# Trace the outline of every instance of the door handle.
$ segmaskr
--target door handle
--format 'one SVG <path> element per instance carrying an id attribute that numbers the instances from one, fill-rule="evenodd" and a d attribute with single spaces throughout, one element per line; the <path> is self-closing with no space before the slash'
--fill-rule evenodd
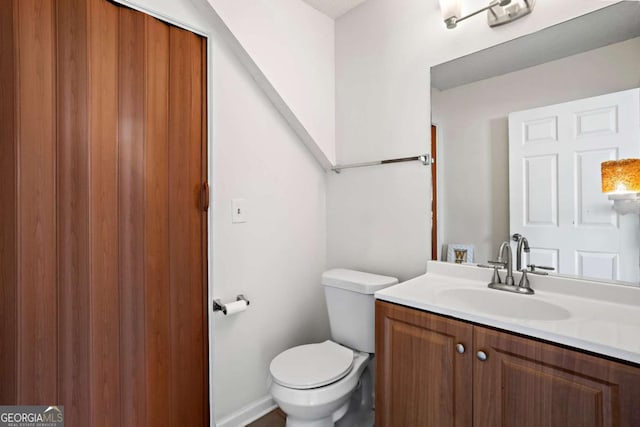
<path id="1" fill-rule="evenodd" d="M 201 195 L 202 207 L 203 211 L 206 212 L 208 211 L 210 203 L 210 190 L 209 185 L 207 181 L 205 181 L 202 185 Z"/>

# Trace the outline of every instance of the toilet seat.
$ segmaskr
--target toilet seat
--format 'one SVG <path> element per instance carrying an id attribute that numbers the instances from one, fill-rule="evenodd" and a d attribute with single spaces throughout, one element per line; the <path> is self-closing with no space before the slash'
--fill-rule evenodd
<path id="1" fill-rule="evenodd" d="M 281 353 L 272 360 L 270 367 L 270 373 L 275 382 L 285 387 L 302 390 L 321 387 L 335 382 L 343 378 L 349 373 L 353 366 L 354 354 L 352 350 L 328 340 L 322 343 L 302 345 L 292 348 Z"/>

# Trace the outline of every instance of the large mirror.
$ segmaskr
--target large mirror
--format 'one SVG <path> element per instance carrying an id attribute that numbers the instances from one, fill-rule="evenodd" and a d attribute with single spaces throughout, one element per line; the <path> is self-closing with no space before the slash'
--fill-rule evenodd
<path id="1" fill-rule="evenodd" d="M 619 215 L 612 208 L 613 203 L 601 190 L 600 164 L 604 161 L 632 157 L 640 158 L 640 97 L 640 1 L 622 1 L 569 21 L 431 68 L 431 105 L 437 176 L 437 243 L 443 260 L 451 259 L 451 248 L 468 249 L 469 261 L 482 264 L 495 258 L 499 245 L 517 232 L 525 236 L 531 249 L 524 257 L 523 263 L 552 266 L 558 274 L 636 285 L 640 284 L 640 214 Z"/>

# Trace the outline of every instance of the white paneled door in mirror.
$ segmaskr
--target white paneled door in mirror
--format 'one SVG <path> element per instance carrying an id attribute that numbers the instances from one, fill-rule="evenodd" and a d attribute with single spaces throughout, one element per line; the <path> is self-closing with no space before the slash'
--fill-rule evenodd
<path id="1" fill-rule="evenodd" d="M 618 216 L 612 209 L 610 200 L 601 192 L 600 163 L 609 160 L 640 157 L 640 88 L 516 112 L 509 114 L 509 174 L 510 234 L 518 233 L 526 235 L 532 248 L 528 263 L 555 266 L 559 273 L 601 279 L 636 282 L 640 280 L 639 215 Z"/>

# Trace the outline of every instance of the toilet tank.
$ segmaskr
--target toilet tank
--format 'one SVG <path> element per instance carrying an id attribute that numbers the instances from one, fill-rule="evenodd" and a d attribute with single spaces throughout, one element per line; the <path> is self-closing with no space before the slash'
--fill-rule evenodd
<path id="1" fill-rule="evenodd" d="M 375 341 L 374 292 L 398 283 L 398 279 L 393 277 L 379 275 L 347 269 L 333 269 L 323 273 L 322 278 L 330 323 L 332 339 L 336 342 L 358 351 L 374 353 Z"/>

